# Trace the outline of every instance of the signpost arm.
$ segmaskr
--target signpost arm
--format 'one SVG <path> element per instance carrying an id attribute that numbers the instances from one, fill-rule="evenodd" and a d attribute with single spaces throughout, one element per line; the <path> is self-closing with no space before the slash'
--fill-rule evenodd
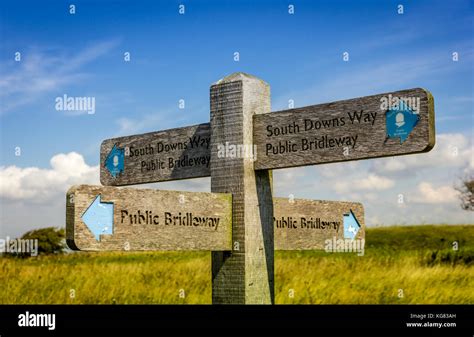
<path id="1" fill-rule="evenodd" d="M 269 85 L 257 78 L 243 73 L 236 73 L 220 80 L 211 86 L 210 94 L 211 106 L 211 192 L 219 192 L 232 193 L 233 197 L 232 235 L 233 251 L 212 252 L 212 300 L 214 304 L 274 304 L 274 255 L 272 185 L 271 170 L 254 171 L 254 158 L 248 154 L 253 154 L 253 114 L 270 113 L 270 90 Z"/>

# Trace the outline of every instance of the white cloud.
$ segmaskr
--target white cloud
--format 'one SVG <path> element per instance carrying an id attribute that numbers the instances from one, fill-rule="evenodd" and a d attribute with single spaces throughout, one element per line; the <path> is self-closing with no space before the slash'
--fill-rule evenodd
<path id="1" fill-rule="evenodd" d="M 85 163 L 83 156 L 75 152 L 71 152 L 67 154 L 57 154 L 50 159 L 51 169 L 42 169 L 35 167 L 20 168 L 16 166 L 0 167 L 0 197 L 12 200 L 27 200 L 41 202 L 48 200 L 61 193 L 65 193 L 71 185 L 78 184 L 97 184 L 99 181 L 99 166 L 90 166 Z"/>
<path id="2" fill-rule="evenodd" d="M 58 89 L 71 84 L 75 84 L 87 78 L 88 74 L 81 72 L 81 67 L 93 61 L 106 54 L 119 43 L 115 40 L 110 40 L 97 43 L 81 50 L 77 54 L 73 55 L 68 54 L 54 55 L 35 50 L 31 50 L 23 53 L 21 62 L 10 61 L 0 65 L 0 86 L 0 99 L 2 103 L 0 106 L 0 113 L 4 113 L 33 102 L 44 94 Z M 51 99 L 52 107 L 55 99 Z M 58 54 L 62 52 L 57 51 Z"/>
<path id="3" fill-rule="evenodd" d="M 351 179 L 346 179 L 343 181 L 336 181 L 334 185 L 335 191 L 339 193 L 345 193 L 351 191 L 361 190 L 378 191 L 385 190 L 390 188 L 394 186 L 394 181 L 388 178 L 374 174 L 369 174 L 367 177 Z"/>
<path id="4" fill-rule="evenodd" d="M 414 202 L 432 204 L 441 204 L 450 203 L 454 202 L 458 200 L 458 194 L 456 190 L 452 186 L 446 185 L 435 187 L 430 183 L 426 182 L 421 182 L 418 186 L 418 193 L 413 199 Z"/>
<path id="5" fill-rule="evenodd" d="M 354 184 L 357 189 L 370 190 L 383 190 L 388 189 L 394 186 L 394 181 L 388 178 L 382 176 L 378 176 L 374 174 L 370 174 L 369 176 L 360 180 L 354 182 Z"/>
<path id="6" fill-rule="evenodd" d="M 285 169 L 273 171 L 273 182 L 274 190 L 282 191 L 283 193 L 278 194 L 278 196 L 287 197 L 291 194 L 297 198 L 298 192 L 303 189 L 297 184 L 302 182 L 308 178 L 304 179 L 307 175 L 309 169 L 304 167 L 300 167 L 298 168 Z"/>
<path id="7" fill-rule="evenodd" d="M 383 158 L 375 160 L 372 168 L 375 173 L 380 174 L 385 174 L 388 172 L 398 172 L 410 170 L 412 172 L 416 172 L 425 169 L 453 167 L 474 167 L 474 154 L 472 145 L 468 138 L 462 134 L 458 133 L 453 133 L 449 134 L 439 134 L 436 138 L 436 145 L 430 152 L 426 153 L 399 157 Z"/>
<path id="8" fill-rule="evenodd" d="M 321 165 L 317 166 L 318 173 L 327 178 L 331 178 L 340 177 L 346 175 L 350 172 L 357 172 L 361 167 L 361 161 L 346 161 L 348 162 L 333 163 Z"/>

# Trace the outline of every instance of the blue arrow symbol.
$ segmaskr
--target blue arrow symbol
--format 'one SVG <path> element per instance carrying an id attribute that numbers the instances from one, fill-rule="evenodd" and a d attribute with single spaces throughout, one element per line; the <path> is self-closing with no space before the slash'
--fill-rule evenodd
<path id="1" fill-rule="evenodd" d="M 386 113 L 386 124 L 387 138 L 400 138 L 400 145 L 406 140 L 413 129 L 417 124 L 420 118 L 419 114 L 414 113 L 412 109 L 401 99 L 397 107 L 390 108 Z"/>
<path id="2" fill-rule="evenodd" d="M 99 194 L 90 205 L 81 217 L 83 221 L 92 233 L 97 241 L 100 241 L 100 234 L 113 234 L 113 215 L 114 207 L 113 203 L 109 202 L 101 202 L 101 195 Z"/>
<path id="3" fill-rule="evenodd" d="M 119 174 L 124 171 L 124 149 L 122 148 L 118 148 L 115 143 L 113 147 L 107 157 L 105 162 L 105 166 L 114 178 Z"/>
<path id="4" fill-rule="evenodd" d="M 353 240 L 356 236 L 360 228 L 361 227 L 352 210 L 347 214 L 343 214 L 344 230 L 344 238 Z"/>

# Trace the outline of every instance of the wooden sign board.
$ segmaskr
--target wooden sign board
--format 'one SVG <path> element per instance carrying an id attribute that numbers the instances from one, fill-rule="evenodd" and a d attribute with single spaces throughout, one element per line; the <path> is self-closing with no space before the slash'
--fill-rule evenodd
<path id="1" fill-rule="evenodd" d="M 253 141 L 257 148 L 254 169 L 274 169 L 409 154 L 426 152 L 432 149 L 435 143 L 434 116 L 434 104 L 432 95 L 424 89 L 406 90 L 263 114 L 253 115 Z M 193 126 L 105 140 L 101 146 L 100 178 L 103 185 L 121 186 L 162 181 L 210 176 L 211 139 L 209 122 Z"/>
<path id="2" fill-rule="evenodd" d="M 432 149 L 435 143 L 434 118 L 434 104 L 432 95 L 426 90 L 419 88 L 358 98 L 258 115 L 254 115 L 254 142 L 257 147 L 257 159 L 254 166 L 256 170 L 283 168 L 317 164 L 427 152 Z"/>
<path id="3" fill-rule="evenodd" d="M 275 250 L 324 250 L 329 247 L 333 247 L 336 240 L 344 240 L 349 241 L 365 239 L 365 231 L 364 210 L 362 204 L 354 202 L 324 201 L 314 200 L 279 198 L 274 198 L 273 202 L 274 214 L 274 238 Z"/>
<path id="4" fill-rule="evenodd" d="M 203 124 L 137 135 L 108 139 L 102 142 L 100 153 L 100 180 L 103 185 L 114 186 L 121 186 L 153 182 L 210 176 L 210 124 Z"/>
<path id="5" fill-rule="evenodd" d="M 72 187 L 67 194 L 67 242 L 72 249 L 93 251 L 118 250 L 231 250 L 231 198 L 230 194 L 165 191 L 80 185 Z M 344 225 L 349 222 L 352 213 L 360 227 L 355 226 L 357 240 L 365 237 L 364 211 L 361 203 L 279 198 L 274 198 L 273 204 L 274 216 L 275 250 L 293 250 L 324 249 L 326 240 L 344 239 Z"/>
<path id="6" fill-rule="evenodd" d="M 211 250 L 218 251 L 231 250 L 232 216 L 232 198 L 231 194 L 215 193 L 164 191 L 148 189 L 138 189 L 80 185 L 71 188 L 67 193 L 66 216 L 66 233 L 68 246 L 72 249 L 93 251 L 116 250 Z"/>

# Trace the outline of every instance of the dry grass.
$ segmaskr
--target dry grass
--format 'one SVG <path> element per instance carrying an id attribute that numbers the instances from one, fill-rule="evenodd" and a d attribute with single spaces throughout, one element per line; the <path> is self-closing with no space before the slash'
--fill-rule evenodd
<path id="1" fill-rule="evenodd" d="M 365 255 L 361 257 L 351 254 L 330 254 L 322 252 L 277 252 L 275 257 L 276 289 L 276 303 L 283 304 L 296 303 L 300 304 L 323 303 L 474 303 L 474 270 L 471 257 L 474 244 L 474 226 L 420 226 L 371 229 L 367 230 L 367 243 Z M 10 258 L 0 258 L 0 304 L 44 304 L 75 303 L 79 304 L 118 303 L 132 304 L 151 303 L 169 303 L 206 304 L 211 303 L 211 285 L 210 254 L 206 252 L 176 252 L 170 253 L 156 252 L 150 253 L 80 253 L 24 259 Z M 433 252 L 451 252 L 453 241 L 458 241 L 460 249 L 456 254 L 465 257 L 458 263 L 446 263 L 439 259 L 430 264 L 425 258 Z M 399 297 L 402 289 L 404 297 Z"/>

